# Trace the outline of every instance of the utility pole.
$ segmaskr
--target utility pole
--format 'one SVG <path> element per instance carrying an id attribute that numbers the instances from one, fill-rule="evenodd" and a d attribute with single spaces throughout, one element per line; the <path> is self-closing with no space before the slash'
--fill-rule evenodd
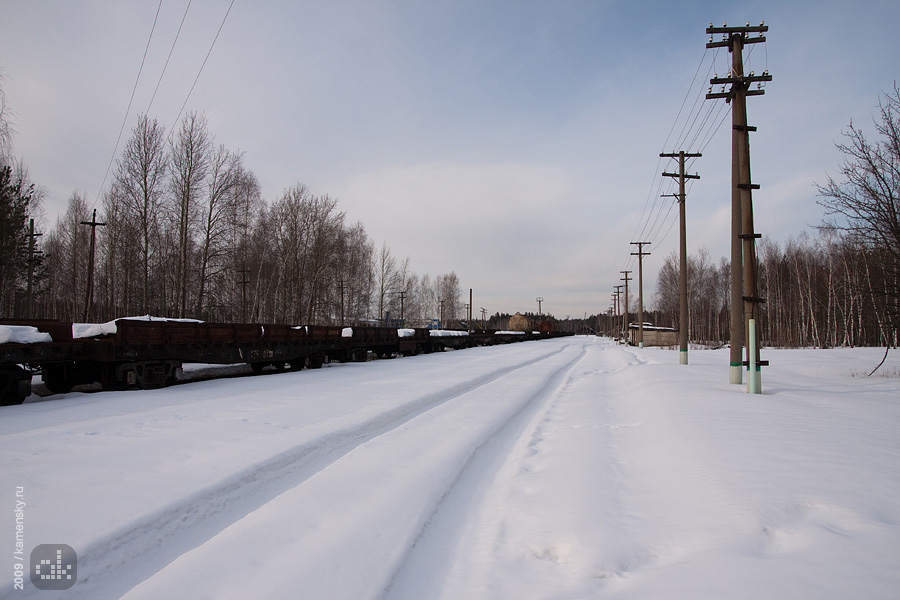
<path id="1" fill-rule="evenodd" d="M 541 319 L 542 315 L 542 307 L 543 297 L 536 297 L 536 301 L 538 304 L 538 318 Z"/>
<path id="2" fill-rule="evenodd" d="M 639 348 L 643 348 L 644 338 L 643 339 L 644 325 L 643 313 L 642 290 L 642 260 L 643 256 L 649 256 L 650 252 L 643 252 L 642 248 L 644 245 L 648 245 L 652 242 L 631 242 L 631 244 L 638 246 L 638 252 L 634 253 L 634 252 L 630 255 L 638 256 L 639 264 L 639 276 L 638 280 L 639 286 L 638 323 L 638 342 Z"/>
<path id="3" fill-rule="evenodd" d="M 35 238 L 43 234 L 34 232 L 34 219 L 30 219 L 29 232 L 27 236 L 29 239 L 28 276 L 27 282 L 26 301 L 26 318 L 33 318 L 33 290 L 34 265 L 37 260 L 35 257 Z"/>
<path id="4" fill-rule="evenodd" d="M 402 325 L 405 326 L 404 311 L 404 303 L 405 297 L 408 292 L 405 290 L 398 292 L 400 296 L 401 306 L 400 320 Z"/>
<path id="5" fill-rule="evenodd" d="M 619 317 L 621 313 L 620 310 L 620 301 L 621 289 L 625 286 L 621 285 L 614 286 L 615 290 L 613 296 L 615 312 L 615 327 L 618 328 L 622 325 L 621 324 Z M 615 332 L 616 338 L 618 342 L 618 332 Z"/>
<path id="6" fill-rule="evenodd" d="M 344 280 L 340 278 L 339 283 L 340 287 L 341 307 L 341 316 L 340 321 L 341 327 L 344 327 L 345 321 L 344 296 Z"/>
<path id="7" fill-rule="evenodd" d="M 95 248 L 95 235 L 97 226 L 105 226 L 107 223 L 101 223 L 96 221 L 96 216 L 97 210 L 94 208 L 91 222 L 83 221 L 79 223 L 92 227 L 91 228 L 90 255 L 88 270 L 88 275 L 85 305 L 83 315 L 83 321 L 87 322 L 93 303 L 93 279 Z"/>
<path id="8" fill-rule="evenodd" d="M 471 325 L 472 319 L 473 295 L 473 290 L 474 289 L 470 288 L 469 301 L 467 315 L 467 330 L 471 332 L 473 329 Z"/>
<path id="9" fill-rule="evenodd" d="M 247 323 L 246 298 L 246 287 L 250 282 L 246 278 L 250 270 L 245 267 L 236 271 L 241 275 L 241 280 L 240 282 L 242 295 L 241 296 L 241 323 Z"/>
<path id="10" fill-rule="evenodd" d="M 481 307 L 480 310 L 482 314 L 482 330 L 486 330 L 486 309 L 483 307 Z"/>
<path id="11" fill-rule="evenodd" d="M 679 309 L 679 346 L 680 364 L 688 365 L 688 329 L 689 323 L 687 289 L 687 261 L 686 238 L 686 202 L 685 179 L 700 179 L 698 174 L 691 175 L 685 174 L 685 158 L 702 157 L 700 153 L 691 154 L 680 151 L 676 154 L 660 154 L 660 157 L 679 158 L 679 170 L 677 174 L 663 172 L 662 176 L 677 177 L 679 181 L 679 193 L 675 196 L 679 203 L 680 227 Z"/>
<path id="12" fill-rule="evenodd" d="M 629 319 L 628 296 L 628 282 L 632 279 L 628 276 L 633 271 L 628 270 L 624 271 L 620 271 L 620 273 L 624 274 L 624 278 L 620 279 L 624 281 L 624 323 L 625 345 L 629 345 Z"/>
<path id="13" fill-rule="evenodd" d="M 755 239 L 761 236 L 754 232 L 751 191 L 760 187 L 750 182 L 749 133 L 757 128 L 747 126 L 746 97 L 765 94 L 760 85 L 773 79 L 766 70 L 760 77 L 752 73 L 744 76 L 742 50 L 746 44 L 766 42 L 764 34 L 769 28 L 763 24 L 752 27 L 748 24 L 743 27 L 713 27 L 711 23 L 706 32 L 711 35 L 722 34 L 724 39 L 715 43 L 711 38 L 706 48 L 727 47 L 732 54 L 732 68 L 727 77 L 721 78 L 717 76 L 710 80 L 711 85 L 723 85 L 723 92 L 713 94 L 711 86 L 706 99 L 722 98 L 732 105 L 733 126 L 732 147 L 732 181 L 731 324 L 730 383 L 739 385 L 742 381 L 741 369 L 743 365 L 741 352 L 745 335 L 747 340 L 748 393 L 761 393 L 761 381 L 758 339 L 756 325 L 760 300 L 757 296 Z M 757 83 L 758 90 L 749 90 L 752 83 Z M 758 37 L 750 38 L 749 33 L 757 33 Z M 724 86 L 730 84 L 731 88 L 725 92 Z M 743 304 L 743 316 L 740 308 Z"/>
<path id="14" fill-rule="evenodd" d="M 440 326 L 443 330 L 444 326 L 444 305 L 445 301 L 442 299 L 439 300 L 440 310 Z"/>

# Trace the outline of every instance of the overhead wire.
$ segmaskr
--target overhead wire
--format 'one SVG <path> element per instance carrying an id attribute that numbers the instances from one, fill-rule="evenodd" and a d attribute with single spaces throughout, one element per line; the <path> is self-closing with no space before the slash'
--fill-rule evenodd
<path id="1" fill-rule="evenodd" d="M 670 129 L 663 147 L 667 145 L 682 113 L 689 97 L 698 73 L 699 73 L 708 53 L 708 48 L 701 57 L 694 75 L 682 102 L 677 115 Z M 641 219 L 639 220 L 632 238 L 636 236 L 643 220 L 643 216 L 647 213 L 647 207 L 653 194 L 653 190 L 655 179 L 651 183 L 650 189 L 648 193 L 642 213 Z M 662 163 L 662 156 L 658 159 L 656 171 L 658 172 L 659 168 Z"/>
<path id="2" fill-rule="evenodd" d="M 180 23 L 162 70 L 151 98 L 145 113 L 149 114 L 150 110 L 152 106 L 165 74 L 174 50 L 178 40 L 192 2 L 192 0 L 188 0 L 187 4 Z"/>
<path id="3" fill-rule="evenodd" d="M 189 91 L 176 117 L 167 139 L 171 140 L 172 135 L 191 96 L 216 43 L 227 19 L 234 4 L 235 0 L 231 0 L 227 10 L 220 24 L 216 34 L 204 59 Z"/>
<path id="4" fill-rule="evenodd" d="M 108 166 L 97 194 L 92 205 L 92 209 L 96 207 L 97 202 L 102 194 L 107 179 L 116 155 L 121 138 L 130 113 L 131 108 L 146 60 L 149 49 L 157 23 L 163 0 L 159 0 L 158 5 L 142 58 L 138 72 L 126 110 Z"/>
<path id="5" fill-rule="evenodd" d="M 715 67 L 718 51 L 711 53 L 706 49 L 701 57 L 674 121 L 664 142 L 660 153 L 665 152 L 680 122 L 681 128 L 675 138 L 677 147 L 681 147 L 690 138 L 693 144 L 707 128 L 715 107 L 702 104 L 705 97 L 705 84 L 697 85 L 699 75 L 707 62 L 707 79 Z M 672 192 L 676 182 L 672 179 L 662 177 L 660 168 L 663 163 L 663 156 L 657 160 L 657 165 L 643 209 L 633 235 L 642 239 L 653 239 L 669 221 L 675 202 L 663 202 L 662 198 Z M 634 259 L 629 253 L 622 270 L 626 270 L 634 263 Z M 692 94 L 694 98 L 689 111 L 685 114 L 685 109 Z M 656 246 L 661 242 L 651 242 Z"/>

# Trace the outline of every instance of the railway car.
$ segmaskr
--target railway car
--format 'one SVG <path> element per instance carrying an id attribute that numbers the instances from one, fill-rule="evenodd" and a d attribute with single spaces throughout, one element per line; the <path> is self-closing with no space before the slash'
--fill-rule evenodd
<path id="1" fill-rule="evenodd" d="M 69 322 L 38 320 L 0 321 L 0 329 L 33 332 L 27 339 L 10 335 L 0 339 L 0 405 L 21 403 L 31 392 L 31 379 L 38 371 L 49 391 L 64 394 L 77 385 L 99 383 L 108 391 L 130 388 L 150 389 L 163 387 L 176 381 L 184 363 L 249 364 L 253 371 L 315 369 L 330 361 L 365 361 L 371 356 L 384 357 L 425 353 L 557 336 L 550 332 L 452 331 L 376 327 L 292 326 L 277 324 L 242 324 L 142 318 L 117 320 L 104 326 L 78 327 Z"/>

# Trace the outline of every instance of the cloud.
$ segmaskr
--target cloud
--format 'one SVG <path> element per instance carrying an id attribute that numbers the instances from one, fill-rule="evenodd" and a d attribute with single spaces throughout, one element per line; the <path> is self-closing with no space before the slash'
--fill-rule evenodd
<path id="1" fill-rule="evenodd" d="M 218 142 L 245 152 L 246 165 L 258 175 L 266 199 L 274 202 L 284 189 L 302 181 L 315 193 L 336 196 L 349 219 L 362 221 L 377 244 L 386 241 L 398 257 L 410 257 L 414 271 L 435 274 L 452 270 L 497 310 L 531 310 L 534 296 L 546 297 L 545 310 L 559 314 L 603 311 L 623 268 L 633 269 L 631 235 L 643 235 L 644 204 L 648 199 L 663 212 L 651 214 L 654 248 L 645 263 L 645 283 L 651 288 L 664 256 L 677 248 L 677 210 L 653 197 L 658 152 L 680 149 L 662 148 L 692 78 L 697 79 L 684 110 L 705 92 L 707 72 L 696 70 L 705 50 L 707 22 L 767 20 L 769 41 L 748 53 L 749 69 L 769 69 L 775 79 L 748 107 L 752 124 L 760 128 L 750 141 L 758 230 L 778 240 L 820 220 L 813 183 L 836 171 L 840 158 L 832 146 L 851 119 L 868 126 L 880 92 L 892 85 L 900 42 L 892 29 L 900 16 L 898 3 L 829 1 L 696 3 L 672 13 L 666 3 L 508 1 L 376 2 L 345 0 L 338 2 L 237 2 L 185 110 L 205 111 Z M 108 165 L 157 6 L 98 0 L 76 3 L 33 0 L 6 11 L 0 25 L 0 66 L 7 77 L 3 87 L 17 116 L 16 153 L 25 160 L 35 180 L 47 188 L 50 223 L 74 190 L 95 198 Z M 713 257 L 726 256 L 730 245 L 730 118 L 723 125 L 693 167 L 703 178 L 690 188 L 688 200 L 688 248 L 707 247 Z M 229 2 L 193 2 L 151 113 L 171 129 Z M 124 136 L 148 105 L 185 7 L 164 2 Z M 715 66 L 727 70 L 728 52 L 721 52 Z"/>

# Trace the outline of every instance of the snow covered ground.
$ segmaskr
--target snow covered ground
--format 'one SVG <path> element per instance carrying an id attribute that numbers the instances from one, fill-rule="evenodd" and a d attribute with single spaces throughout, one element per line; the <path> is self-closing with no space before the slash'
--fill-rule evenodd
<path id="1" fill-rule="evenodd" d="M 78 554 L 78 579 L 65 598 L 266 598 L 365 599 L 636 598 L 697 599 L 897 598 L 900 593 L 900 353 L 894 353 L 882 369 L 894 376 L 864 376 L 880 359 L 884 349 L 766 350 L 762 396 L 728 384 L 728 350 L 690 352 L 690 366 L 679 365 L 675 350 L 624 348 L 601 338 L 575 337 L 372 362 L 329 365 L 320 370 L 191 383 L 162 390 L 67 394 L 0 410 L 0 447 L 7 512 L 0 519 L 0 544 L 13 548 L 17 530 L 13 507 L 19 500 L 26 556 L 36 544 L 69 544 Z M 24 592 L 13 590 L 13 559 L 0 560 L 0 598 L 44 597 L 26 580 Z"/>

